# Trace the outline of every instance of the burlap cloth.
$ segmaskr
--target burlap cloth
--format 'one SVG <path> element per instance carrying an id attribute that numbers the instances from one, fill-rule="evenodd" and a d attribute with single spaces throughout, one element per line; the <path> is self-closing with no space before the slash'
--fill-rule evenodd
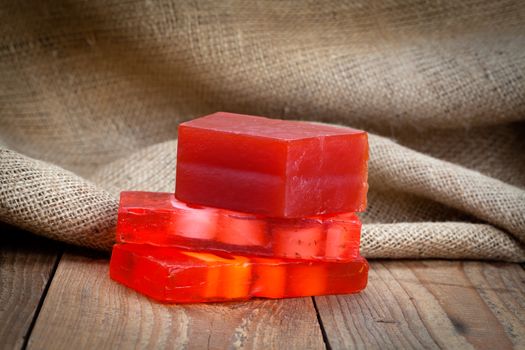
<path id="1" fill-rule="evenodd" d="M 0 220 L 51 238 L 88 247 L 109 249 L 113 240 L 119 190 L 134 189 L 172 191 L 174 187 L 176 128 L 181 121 L 219 110 L 341 124 L 369 130 L 371 147 L 369 209 L 363 216 L 362 253 L 368 257 L 437 257 L 525 261 L 525 4 L 520 1 L 371 1 L 333 2 L 139 1 L 6 1 L 0 8 L 0 162 Z"/>

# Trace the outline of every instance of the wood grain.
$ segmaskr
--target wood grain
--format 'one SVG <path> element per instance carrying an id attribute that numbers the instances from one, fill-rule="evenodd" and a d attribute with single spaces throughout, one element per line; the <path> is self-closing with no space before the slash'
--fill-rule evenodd
<path id="1" fill-rule="evenodd" d="M 63 255 L 28 343 L 28 348 L 77 348 L 196 348 L 200 349 L 249 348 L 321 349 L 325 347 L 311 298 L 280 300 L 257 300 L 245 302 L 191 305 L 165 305 L 157 303 L 110 280 L 108 274 L 107 256 L 77 251 Z M 466 348 L 488 349 L 525 348 L 525 270 L 516 264 L 446 261 L 376 261 L 371 263 L 369 287 L 362 294 L 341 296 L 315 297 L 316 304 L 329 347 L 334 349 L 355 348 Z M 9 303 L 23 309 L 27 306 L 16 300 Z M 5 312 L 0 318 L 3 324 L 10 320 Z"/>
<path id="2" fill-rule="evenodd" d="M 165 305 L 157 303 L 109 279 L 108 272 L 108 259 L 104 256 L 83 255 L 66 253 L 61 260 L 28 343 L 29 349 L 65 349 L 162 348 L 224 349 L 229 348 L 325 349 L 312 298 L 280 300 L 259 300 L 232 303 L 189 305 Z"/>
<path id="3" fill-rule="evenodd" d="M 59 246 L 48 241 L 34 236 L 5 224 L 0 224 L 0 230 L 3 231 L 0 237 L 0 348 L 13 349 L 20 349 L 29 330 L 43 293 L 52 273 L 59 254 Z"/>
<path id="4" fill-rule="evenodd" d="M 430 261 L 379 261 L 372 262 L 368 289 L 359 295 L 316 297 L 316 303 L 331 349 L 355 348 L 430 348 L 452 348 L 501 349 L 525 347 L 525 296 L 524 292 L 525 272 L 519 265 L 474 262 Z"/>

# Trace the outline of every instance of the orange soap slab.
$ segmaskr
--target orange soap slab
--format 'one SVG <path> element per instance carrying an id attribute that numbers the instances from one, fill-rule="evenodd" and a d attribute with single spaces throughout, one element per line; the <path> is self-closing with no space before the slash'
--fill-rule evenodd
<path id="1" fill-rule="evenodd" d="M 300 219 L 267 218 L 263 216 L 203 206 L 188 205 L 178 200 L 170 193 L 129 191 L 121 192 L 118 214 L 117 233 L 116 239 L 118 243 L 145 244 L 168 247 L 175 247 L 197 251 L 215 251 L 271 257 L 321 260 L 346 261 L 356 258 L 359 254 L 361 223 L 358 217 L 353 213 L 309 217 Z"/>
<path id="2" fill-rule="evenodd" d="M 184 202 L 258 214 L 272 217 L 291 218 L 346 212 L 360 212 L 366 208 L 368 145 L 367 132 L 343 127 L 219 112 L 180 124 L 179 129 L 176 183 L 176 197 Z"/>
<path id="3" fill-rule="evenodd" d="M 279 298 L 334 294 L 356 293 L 364 289 L 367 283 L 368 265 L 364 258 L 359 257 L 349 262 L 330 262 L 263 258 L 244 255 L 215 254 L 144 245 L 126 244 L 116 244 L 113 249 L 110 265 L 110 274 L 111 278 L 150 297 L 163 302 L 183 303 L 244 300 L 254 297 Z"/>

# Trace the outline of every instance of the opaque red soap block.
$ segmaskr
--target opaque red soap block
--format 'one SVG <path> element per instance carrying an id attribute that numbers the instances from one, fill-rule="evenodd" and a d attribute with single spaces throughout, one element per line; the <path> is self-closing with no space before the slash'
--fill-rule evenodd
<path id="1" fill-rule="evenodd" d="M 293 121 L 288 121 L 245 115 L 220 112 L 180 124 L 179 130 L 176 183 L 176 197 L 185 202 L 265 215 L 273 217 L 297 218 L 315 215 L 345 212 L 360 212 L 366 208 L 368 144 L 366 132 L 349 128 Z"/>
<path id="2" fill-rule="evenodd" d="M 144 245 L 126 244 L 118 244 L 114 246 L 110 264 L 110 274 L 111 278 L 148 296 L 163 302 L 174 302 L 178 303 L 241 300 L 249 299 L 253 297 L 280 298 L 318 295 L 352 293 L 358 292 L 365 288 L 367 283 L 368 265 L 365 259 L 360 257 L 346 263 L 264 258 L 245 255 L 215 254 Z"/>
<path id="3" fill-rule="evenodd" d="M 359 250 L 361 223 L 358 217 L 353 213 L 307 217 L 300 219 L 270 218 L 263 216 L 203 206 L 188 205 L 176 199 L 174 195 L 169 193 L 127 191 L 120 194 L 116 242 L 123 243 L 146 244 L 168 247 L 176 247 L 194 250 L 220 251 L 234 253 L 273 257 L 344 261 L 356 258 L 359 254 Z"/>

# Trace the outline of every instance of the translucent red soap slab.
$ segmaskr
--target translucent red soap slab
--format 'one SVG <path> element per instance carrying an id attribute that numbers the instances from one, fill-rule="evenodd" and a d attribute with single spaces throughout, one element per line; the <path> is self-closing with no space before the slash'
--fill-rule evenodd
<path id="1" fill-rule="evenodd" d="M 180 250 L 175 248 L 169 248 L 129 244 L 118 244 L 114 246 L 110 264 L 110 275 L 112 279 L 162 302 L 174 302 L 178 303 L 241 300 L 249 299 L 253 297 L 278 298 L 353 293 L 363 290 L 367 285 L 368 265 L 364 258 L 359 257 L 349 262 L 329 262 L 263 258 L 258 257 L 223 254 L 218 255 Z"/>
<path id="2" fill-rule="evenodd" d="M 366 132 L 350 128 L 292 121 L 288 121 L 228 113 L 219 112 L 211 115 L 180 124 L 179 130 L 176 183 L 176 197 L 184 202 L 264 215 L 274 217 L 299 218 L 314 215 L 362 211 L 366 208 L 368 141 Z"/>
<path id="3" fill-rule="evenodd" d="M 189 206 L 175 198 L 171 193 L 126 191 L 121 193 L 117 229 L 117 242 L 123 243 L 146 244 L 169 247 L 176 247 L 202 251 L 216 251 L 274 257 L 344 261 L 356 258 L 359 254 L 361 222 L 354 213 L 312 217 L 301 219 L 284 219 L 270 218 L 244 213 L 209 207 Z"/>

